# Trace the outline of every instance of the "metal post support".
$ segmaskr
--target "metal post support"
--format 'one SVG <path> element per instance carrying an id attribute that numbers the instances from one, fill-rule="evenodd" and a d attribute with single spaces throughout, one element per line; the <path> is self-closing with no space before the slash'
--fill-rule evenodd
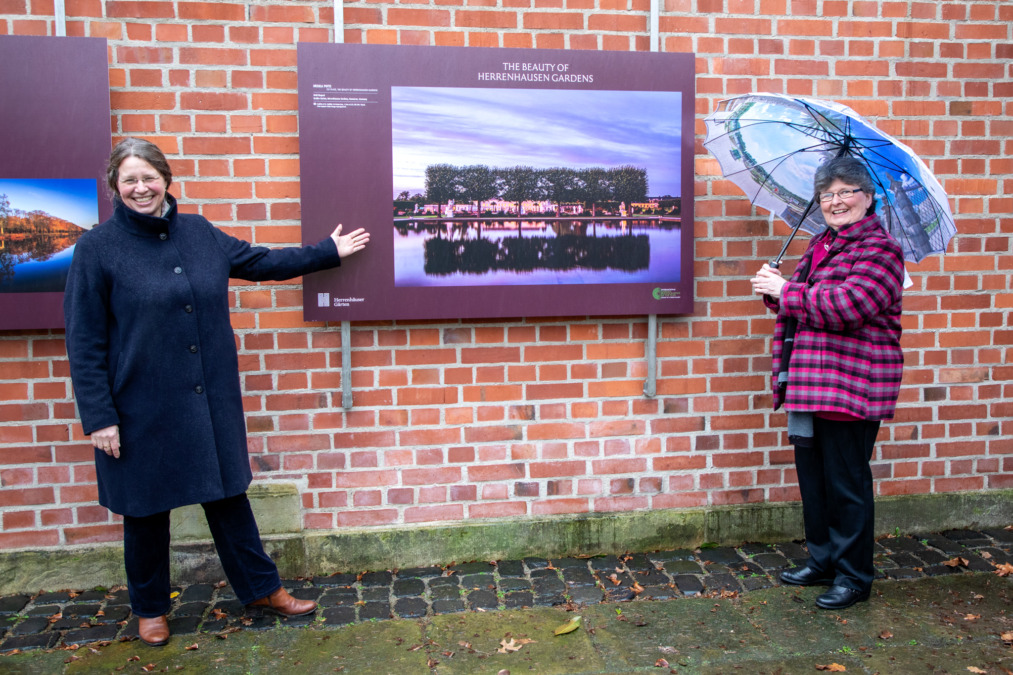
<path id="1" fill-rule="evenodd" d="M 65 0 L 55 0 L 54 6 L 55 20 L 55 36 L 66 36 L 66 21 Z"/>
<path id="2" fill-rule="evenodd" d="M 350 359 L 351 355 L 350 340 L 350 321 L 341 321 L 341 370 L 342 392 L 342 407 L 346 410 L 351 409 L 352 405 L 351 372 Z"/>
<path id="3" fill-rule="evenodd" d="M 657 341 L 657 315 L 651 314 L 648 318 L 648 334 L 646 348 L 646 353 L 648 373 L 643 389 L 645 396 L 653 398 L 657 391 L 657 365 L 656 361 Z M 661 0 L 651 0 L 650 7 L 650 52 L 656 52 L 660 50 L 659 28 L 660 6 Z"/>
<path id="4" fill-rule="evenodd" d="M 657 394 L 657 361 L 656 357 L 657 343 L 657 315 L 651 314 L 648 318 L 648 333 L 646 347 L 647 369 L 648 367 L 647 379 L 644 384 L 644 392 L 645 396 L 652 398 Z"/>

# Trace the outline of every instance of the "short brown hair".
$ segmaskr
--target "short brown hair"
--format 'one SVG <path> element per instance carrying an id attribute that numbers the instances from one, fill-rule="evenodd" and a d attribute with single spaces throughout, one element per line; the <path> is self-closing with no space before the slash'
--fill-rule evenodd
<path id="1" fill-rule="evenodd" d="M 172 173 L 166 158 L 158 146 L 146 140 L 134 137 L 128 137 L 118 143 L 112 150 L 107 167 L 107 183 L 113 194 L 118 196 L 118 177 L 120 164 L 127 158 L 132 156 L 141 159 L 151 165 L 163 178 L 166 182 L 166 189 L 172 183 Z"/>

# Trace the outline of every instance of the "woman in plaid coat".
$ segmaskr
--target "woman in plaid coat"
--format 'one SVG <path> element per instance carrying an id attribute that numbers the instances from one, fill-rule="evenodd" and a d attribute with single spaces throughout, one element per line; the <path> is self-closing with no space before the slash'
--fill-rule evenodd
<path id="1" fill-rule="evenodd" d="M 783 405 L 788 413 L 789 438 L 794 445 L 809 557 L 806 567 L 781 572 L 781 581 L 795 585 L 824 585 L 832 587 L 815 600 L 818 607 L 838 610 L 868 599 L 873 578 L 874 495 L 870 462 L 881 420 L 893 418 L 902 376 L 903 358 L 900 347 L 902 291 L 904 272 L 902 249 L 882 227 L 875 213 L 875 187 L 870 175 L 860 160 L 841 156 L 821 165 L 813 181 L 828 229 L 813 238 L 790 281 L 765 264 L 752 280 L 753 289 L 777 315 L 773 348 L 773 393 L 775 410 Z"/>

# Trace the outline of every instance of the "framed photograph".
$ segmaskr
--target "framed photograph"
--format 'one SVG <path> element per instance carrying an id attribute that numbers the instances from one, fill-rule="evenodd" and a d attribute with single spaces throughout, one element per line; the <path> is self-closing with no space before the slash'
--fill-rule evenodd
<path id="1" fill-rule="evenodd" d="M 0 36 L 0 124 L 5 136 L 0 158 L 0 329 L 63 328 L 63 291 L 76 240 L 81 234 L 111 215 L 111 204 L 106 195 L 103 176 L 111 145 L 111 127 L 106 39 L 21 36 Z"/>
<path id="2" fill-rule="evenodd" d="M 674 54 L 327 44 L 298 45 L 301 189 L 303 241 L 318 242 L 340 222 L 347 231 L 363 226 L 372 234 L 369 246 L 337 269 L 308 276 L 303 287 L 306 320 L 426 319 L 691 313 L 692 309 L 694 57 L 690 54 Z"/>

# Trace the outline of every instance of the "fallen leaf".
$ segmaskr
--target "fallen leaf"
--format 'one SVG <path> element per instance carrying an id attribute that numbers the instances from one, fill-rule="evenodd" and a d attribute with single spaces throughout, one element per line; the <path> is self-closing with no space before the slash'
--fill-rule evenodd
<path id="1" fill-rule="evenodd" d="M 190 645 L 185 648 L 187 651 L 191 651 L 198 650 L 199 648 L 198 642 Z"/>
<path id="2" fill-rule="evenodd" d="M 1008 631 L 1001 634 L 1000 637 L 1003 642 L 1009 643 L 1013 643 L 1013 631 Z"/>
<path id="3" fill-rule="evenodd" d="M 961 567 L 968 567 L 969 561 L 965 558 L 959 557 L 955 557 L 949 560 L 943 562 L 944 565 L 952 568 Z"/>
<path id="4" fill-rule="evenodd" d="M 982 551 L 978 553 L 982 558 L 986 559 L 990 559 L 994 556 L 986 551 Z"/>
<path id="5" fill-rule="evenodd" d="M 501 648 L 497 651 L 504 654 L 518 651 L 526 644 L 534 642 L 534 640 L 525 638 L 517 639 L 511 638 L 509 642 L 505 638 L 500 641 Z"/>
<path id="6" fill-rule="evenodd" d="M 963 618 L 968 621 L 973 621 L 981 618 L 981 615 L 973 614 L 968 613 L 970 614 L 966 614 Z"/>
<path id="7" fill-rule="evenodd" d="M 616 585 L 619 585 L 621 582 L 618 578 L 616 574 L 612 573 L 608 578 Z"/>
<path id="8" fill-rule="evenodd" d="M 553 631 L 556 636 L 570 633 L 578 629 L 581 624 L 581 615 L 576 615 L 569 622 L 558 627 Z"/>
<path id="9" fill-rule="evenodd" d="M 631 590 L 634 594 L 638 594 L 644 591 L 644 588 L 639 584 L 640 583 L 635 581 L 631 588 Z"/>
<path id="10" fill-rule="evenodd" d="M 463 641 L 459 641 L 458 644 L 460 646 L 467 649 L 471 649 L 471 645 L 472 646 L 470 642 Z"/>
<path id="11" fill-rule="evenodd" d="M 510 671 L 506 669 L 500 669 L 502 670 L 498 671 L 497 675 L 510 675 Z"/>
<path id="12" fill-rule="evenodd" d="M 820 671 L 835 672 L 846 672 L 846 667 L 840 664 L 836 663 L 832 663 L 828 665 L 821 665 L 817 664 L 816 669 Z"/>
<path id="13" fill-rule="evenodd" d="M 515 652 L 520 650 L 522 645 L 517 645 L 514 639 L 511 639 L 509 643 L 508 643 L 505 638 L 500 641 L 501 648 L 497 650 L 500 653 L 506 653 Z"/>
<path id="14" fill-rule="evenodd" d="M 669 662 L 663 658 L 659 658 L 653 666 L 661 668 L 665 668 L 669 667 Z"/>
<path id="15" fill-rule="evenodd" d="M 1005 577 L 1013 574 L 1013 564 L 1009 563 L 1004 563 L 1001 565 L 996 565 L 995 573 L 1001 577 Z"/>
<path id="16" fill-rule="evenodd" d="M 880 633 L 878 637 L 881 639 L 886 640 L 893 638 L 894 636 L 892 632 L 884 630 Z"/>
<path id="17" fill-rule="evenodd" d="M 987 671 L 973 666 L 968 666 L 967 669 L 970 672 L 980 674 L 987 674 Z"/>
<path id="18" fill-rule="evenodd" d="M 142 667 L 142 670 L 146 672 L 151 672 L 157 668 L 157 664 L 154 663 L 150 663 Z"/>
<path id="19" fill-rule="evenodd" d="M 136 655 L 132 656 L 133 657 L 128 658 L 128 661 L 139 661 L 140 659 L 140 657 Z"/>
<path id="20" fill-rule="evenodd" d="M 170 593 L 170 599 L 174 599 L 178 597 L 179 597 L 180 593 L 179 591 L 174 591 Z"/>

